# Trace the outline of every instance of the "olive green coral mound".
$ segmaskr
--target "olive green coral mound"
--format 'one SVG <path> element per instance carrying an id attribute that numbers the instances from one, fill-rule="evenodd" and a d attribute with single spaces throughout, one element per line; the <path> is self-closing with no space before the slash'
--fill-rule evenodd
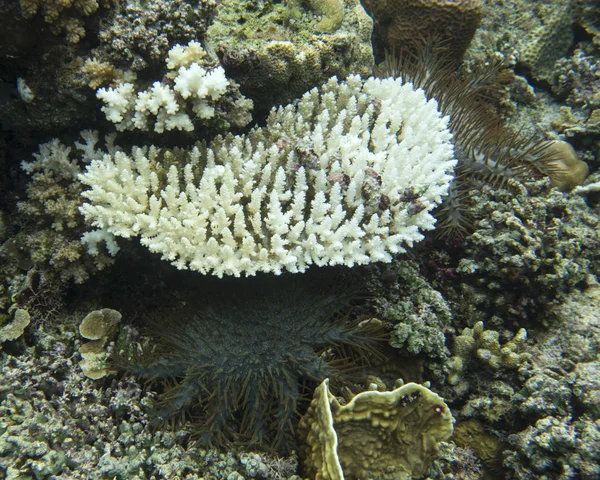
<path id="1" fill-rule="evenodd" d="M 344 4 L 342 0 L 307 0 L 308 6 L 317 14 L 322 16 L 322 19 L 316 26 L 317 31 L 326 32 L 331 32 L 336 30 L 341 26 L 344 15 Z"/>
<path id="2" fill-rule="evenodd" d="M 373 64 L 373 58 L 371 45 L 372 21 L 361 6 L 358 0 L 346 0 L 343 5 L 339 2 L 265 2 L 260 9 L 254 1 L 225 0 L 220 3 L 215 19 L 206 34 L 206 42 L 219 56 L 228 76 L 243 85 L 243 93 L 253 99 L 256 105 L 270 106 L 289 102 L 316 85 L 335 75 L 342 78 L 354 73 L 366 77 L 370 75 Z"/>
<path id="3" fill-rule="evenodd" d="M 447 440 L 453 433 L 453 418 L 443 399 L 425 387 L 414 383 L 409 383 L 390 392 L 371 391 L 359 393 L 347 405 L 341 405 L 329 391 L 327 378 L 315 391 L 313 400 L 306 414 L 300 421 L 299 432 L 304 441 L 305 474 L 312 478 L 328 480 L 379 478 L 378 479 L 408 479 L 425 475 L 433 458 L 437 454 L 439 442 Z"/>

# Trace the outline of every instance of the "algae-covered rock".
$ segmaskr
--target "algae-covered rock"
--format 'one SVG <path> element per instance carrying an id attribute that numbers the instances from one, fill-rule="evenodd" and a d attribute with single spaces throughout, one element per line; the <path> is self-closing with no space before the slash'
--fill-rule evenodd
<path id="1" fill-rule="evenodd" d="M 317 2 L 313 1 L 266 2 L 260 7 L 252 0 L 223 0 L 219 5 L 216 16 L 206 35 L 206 47 L 216 52 L 229 77 L 239 82 L 243 93 L 252 98 L 259 109 L 292 101 L 311 88 L 323 82 L 334 75 L 343 78 L 353 73 L 369 77 L 373 64 L 373 58 L 371 45 L 372 21 L 357 0 Z"/>
<path id="2" fill-rule="evenodd" d="M 568 417 L 554 417 L 550 416 L 540 419 L 517 434 L 510 435 L 508 439 L 510 446 L 504 453 L 504 465 L 508 471 L 507 477 L 519 480 L 534 479 L 596 479 L 600 477 L 600 420 L 591 418 L 587 415 L 582 415 L 575 419 Z"/>
<path id="3" fill-rule="evenodd" d="M 327 378 L 315 391 L 311 405 L 298 426 L 303 446 L 305 476 L 316 479 L 329 480 L 378 478 L 383 479 L 406 479 L 423 476 L 427 471 L 433 458 L 437 453 L 439 443 L 450 438 L 453 431 L 453 418 L 443 399 L 425 387 L 414 383 L 409 383 L 389 392 L 371 391 L 359 393 L 347 405 L 341 405 L 329 391 Z"/>
<path id="4" fill-rule="evenodd" d="M 116 335 L 122 315 L 116 310 L 106 308 L 99 310 L 93 311 L 86 316 L 82 321 L 79 327 L 80 334 L 90 341 L 80 346 L 79 351 L 82 358 L 80 366 L 85 376 L 94 380 L 98 379 L 116 372 L 108 367 L 108 361 L 109 353 L 106 349 L 107 342 Z"/>
<path id="5" fill-rule="evenodd" d="M 85 338 L 89 340 L 97 340 L 111 336 L 115 333 L 122 316 L 118 311 L 106 308 L 104 309 L 93 311 L 86 316 L 82 321 L 79 327 L 80 334 Z"/>
<path id="6" fill-rule="evenodd" d="M 554 306 L 548 315 L 553 317 L 552 327 L 531 331 L 537 341 L 530 349 L 534 361 L 519 370 L 519 374 L 526 379 L 522 389 L 512 398 L 512 403 L 518 410 L 517 418 L 523 419 L 516 424 L 512 434 L 507 436 L 508 442 L 503 451 L 506 478 L 523 479 L 537 478 L 584 479 L 600 479 L 600 363 L 597 358 L 600 347 L 600 318 L 598 314 L 600 303 L 600 285 L 590 274 L 584 292 L 575 291 L 563 302 Z"/>

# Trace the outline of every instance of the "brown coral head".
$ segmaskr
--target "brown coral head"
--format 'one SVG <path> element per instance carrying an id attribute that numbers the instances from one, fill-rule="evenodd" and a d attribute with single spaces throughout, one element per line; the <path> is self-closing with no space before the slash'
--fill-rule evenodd
<path id="1" fill-rule="evenodd" d="M 440 38 L 447 44 L 449 54 L 459 61 L 468 47 L 483 17 L 483 0 L 362 0 L 362 4 L 369 14 L 374 18 L 388 49 L 403 50 L 413 50 L 419 48 L 422 38 L 434 36 Z"/>
<path id="2" fill-rule="evenodd" d="M 568 143 L 564 141 L 551 141 L 548 146 L 550 156 L 546 163 L 553 186 L 564 192 L 570 191 L 577 186 L 582 185 L 589 173 L 589 168 L 587 164 L 579 159 L 573 147 Z"/>

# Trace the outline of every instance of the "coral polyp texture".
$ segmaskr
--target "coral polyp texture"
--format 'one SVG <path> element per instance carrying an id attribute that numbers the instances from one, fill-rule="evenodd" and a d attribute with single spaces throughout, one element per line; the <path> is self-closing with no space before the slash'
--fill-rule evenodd
<path id="1" fill-rule="evenodd" d="M 389 260 L 424 237 L 421 231 L 433 229 L 435 220 L 431 213 L 447 192 L 455 163 L 447 119 L 439 114 L 436 101 L 427 99 L 423 91 L 394 79 L 367 79 L 352 76 L 342 83 L 334 77 L 323 86 L 306 93 L 297 103 L 272 110 L 266 125 L 241 136 L 216 137 L 211 143 L 186 150 L 165 151 L 154 147 L 133 149 L 130 155 L 117 150 L 91 162 L 79 179 L 90 188 L 82 194 L 88 200 L 80 208 L 88 223 L 104 232 L 125 238 L 139 236 L 142 244 L 179 268 L 217 275 L 252 275 L 258 272 L 301 272 L 311 265 L 356 265 Z"/>
<path id="2" fill-rule="evenodd" d="M 454 419 L 443 399 L 426 387 L 413 383 L 406 384 L 392 391 L 368 391 L 357 394 L 344 406 L 330 393 L 327 378 L 315 390 L 314 397 L 306 414 L 300 421 L 299 432 L 305 443 L 303 450 L 305 473 L 311 478 L 326 480 L 356 480 L 368 478 L 387 479 L 398 479 L 421 478 L 426 474 L 441 442 L 449 439 L 452 435 Z"/>
<path id="3" fill-rule="evenodd" d="M 202 289 L 204 295 L 199 295 L 197 288 L 190 287 L 189 299 L 165 313 L 173 319 L 167 323 L 160 312 L 149 319 L 151 341 L 138 358 L 121 361 L 127 370 L 143 378 L 167 381 L 156 412 L 160 418 L 168 422 L 186 417 L 191 419 L 195 439 L 201 444 L 224 446 L 240 443 L 286 451 L 293 447 L 298 408 L 304 395 L 306 382 L 318 382 L 327 377 L 341 379 L 376 352 L 377 340 L 383 336 L 380 323 L 347 319 L 351 294 L 341 293 L 340 287 L 324 287 L 323 281 L 307 281 L 305 276 L 288 276 L 277 278 L 271 276 L 254 279 L 224 280 Z"/>
<path id="4" fill-rule="evenodd" d="M 254 0 L 220 0 L 214 20 L 205 35 L 206 43 L 214 47 L 228 76 L 243 84 L 244 94 L 253 99 L 261 109 L 290 102 L 315 86 L 323 83 L 332 76 L 346 77 L 351 74 L 369 75 L 373 64 L 373 51 L 370 41 L 374 23 L 362 7 L 359 0 L 299 0 L 260 2 L 260 8 Z"/>

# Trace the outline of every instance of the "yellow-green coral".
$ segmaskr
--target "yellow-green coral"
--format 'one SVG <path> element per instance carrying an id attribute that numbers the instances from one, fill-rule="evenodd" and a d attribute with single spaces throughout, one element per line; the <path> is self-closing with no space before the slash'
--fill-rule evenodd
<path id="1" fill-rule="evenodd" d="M 256 3 L 248 0 L 223 0 L 219 5 L 216 16 L 207 32 L 205 44 L 213 47 L 218 54 L 229 77 L 243 81 L 246 95 L 254 99 L 257 104 L 270 105 L 290 102 L 317 84 L 322 83 L 333 75 L 344 77 L 354 73 L 367 77 L 372 73 L 373 59 L 371 40 L 373 22 L 357 0 L 330 0 L 326 2 L 297 0 L 288 2 L 265 2 L 263 8 L 256 8 Z"/>
<path id="2" fill-rule="evenodd" d="M 502 346 L 499 340 L 499 332 L 492 330 L 485 330 L 483 322 L 479 321 L 471 328 L 465 328 L 460 335 L 456 337 L 454 345 L 454 356 L 449 360 L 450 370 L 447 380 L 452 386 L 458 384 L 461 379 L 466 364 L 474 354 L 491 368 L 496 369 L 501 368 L 516 369 L 530 358 L 529 354 L 523 352 L 527 339 L 527 331 L 522 327 L 512 339 Z"/>
<path id="3" fill-rule="evenodd" d="M 359 393 L 344 406 L 330 393 L 327 378 L 315 391 L 311 405 L 298 426 L 303 443 L 305 474 L 317 480 L 360 480 L 368 478 L 389 479 L 407 479 L 424 475 L 438 450 L 438 444 L 451 437 L 453 429 L 453 418 L 443 399 L 425 387 L 414 383 L 409 383 L 389 392 L 371 391 Z"/>
<path id="4" fill-rule="evenodd" d="M 30 315 L 26 310 L 22 309 L 17 309 L 14 314 L 13 320 L 9 323 L 0 328 L 0 344 L 6 341 L 10 341 L 15 340 L 21 336 L 24 332 L 25 328 L 29 325 L 30 321 Z"/>
<path id="5" fill-rule="evenodd" d="M 80 334 L 85 338 L 92 341 L 83 344 L 79 349 L 82 359 L 80 366 L 84 374 L 89 378 L 94 379 L 98 379 L 115 372 L 109 368 L 107 361 L 109 355 L 105 347 L 107 343 L 117 332 L 117 328 L 121 318 L 121 314 L 115 310 L 106 308 L 100 310 L 94 311 L 87 315 L 82 321 L 79 327 Z"/>
<path id="6" fill-rule="evenodd" d="M 49 26 L 53 34 L 57 35 L 64 33 L 67 39 L 71 43 L 78 43 L 85 35 L 85 31 L 83 27 L 83 20 L 79 17 L 88 17 L 96 12 L 100 6 L 98 0 L 20 0 L 20 4 L 22 13 L 25 18 L 31 18 L 38 13 L 42 15 L 45 21 Z M 109 7 L 118 0 L 101 0 L 102 7 Z"/>
<path id="7" fill-rule="evenodd" d="M 89 340 L 94 340 L 107 339 L 115 334 L 118 325 L 122 316 L 118 311 L 107 308 L 90 312 L 82 321 L 79 327 L 80 334 L 85 338 Z"/>
<path id="8" fill-rule="evenodd" d="M 124 82 L 125 73 L 119 69 L 115 68 L 111 63 L 101 61 L 96 58 L 87 58 L 81 70 L 84 78 L 83 81 L 91 88 L 95 90 L 102 86 L 111 85 L 116 85 L 119 81 Z"/>
<path id="9" fill-rule="evenodd" d="M 338 29 L 342 23 L 344 15 L 344 4 L 342 0 L 307 0 L 308 5 L 317 15 L 321 15 L 322 17 L 321 21 L 316 26 L 316 30 L 323 32 L 332 32 Z"/>

